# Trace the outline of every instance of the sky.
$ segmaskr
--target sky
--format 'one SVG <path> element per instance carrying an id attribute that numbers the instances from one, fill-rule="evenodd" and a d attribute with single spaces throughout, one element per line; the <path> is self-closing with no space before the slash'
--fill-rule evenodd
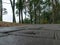
<path id="1" fill-rule="evenodd" d="M 6 8 L 8 12 L 8 14 L 3 15 L 3 21 L 12 22 L 12 18 L 11 20 L 12 17 L 12 15 L 11 11 L 12 11 L 10 7 L 10 4 L 6 4 L 6 2 L 9 3 L 11 3 L 7 0 L 2 0 L 3 2 L 3 8 Z M 10 10 L 10 11 L 9 12 L 9 10 Z"/>
<path id="2" fill-rule="evenodd" d="M 10 3 L 9 5 L 10 1 L 8 0 L 2 0 L 3 2 L 3 8 L 6 8 L 8 12 L 7 14 L 3 15 L 3 21 L 8 22 L 12 22 L 13 17 L 12 16 L 12 11 Z M 18 16 L 16 14 L 16 20 L 18 23 L 19 19 L 18 21 Z M 8 3 L 8 4 L 7 5 L 7 3 Z"/>
<path id="3" fill-rule="evenodd" d="M 6 8 L 8 13 L 4 15 L 3 16 L 3 21 L 6 22 L 14 22 L 12 20 L 13 18 L 12 11 L 11 7 L 10 2 L 9 0 L 2 0 L 3 6 L 3 8 Z M 17 24 L 19 22 L 19 18 L 16 14 L 15 16 Z M 23 12 L 23 18 L 24 20 L 25 16 Z M 29 18 L 27 15 L 26 17 Z M 16 2 L 18 1 L 16 0 L 15 0 Z M 24 12 L 24 10 L 22 11 Z M 28 15 L 28 13 L 26 14 Z"/>

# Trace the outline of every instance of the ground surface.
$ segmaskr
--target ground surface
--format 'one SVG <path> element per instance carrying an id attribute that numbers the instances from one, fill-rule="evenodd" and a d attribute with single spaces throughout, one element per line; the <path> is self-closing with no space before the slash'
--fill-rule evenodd
<path id="1" fill-rule="evenodd" d="M 26 25 L 22 26 L 8 27 L 0 27 L 0 45 L 60 45 L 60 24 L 39 24 L 41 25 L 37 24 L 35 25 Z"/>
<path id="2" fill-rule="evenodd" d="M 0 27 L 5 27 L 16 26 L 21 26 L 25 24 L 14 23 L 6 22 L 1 22 L 0 20 Z"/>

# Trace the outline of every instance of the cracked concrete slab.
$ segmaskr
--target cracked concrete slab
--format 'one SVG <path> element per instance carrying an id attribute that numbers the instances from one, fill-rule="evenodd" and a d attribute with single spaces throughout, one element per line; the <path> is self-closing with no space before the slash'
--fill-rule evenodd
<path id="1" fill-rule="evenodd" d="M 18 27 L 0 27 L 0 45 L 60 45 L 60 25 L 56 24 L 54 25 L 53 23 L 52 25 L 48 24 L 44 25 L 46 24 L 40 24 L 42 25 L 36 24 L 38 25 L 29 25 L 21 27 L 17 26 Z"/>
<path id="2" fill-rule="evenodd" d="M 34 29 L 39 30 L 39 29 L 50 30 L 60 30 L 60 24 L 36 24 L 34 25 L 28 25 L 24 27 L 27 31 L 28 30 L 31 29 L 29 30 L 33 29 L 36 30 Z"/>
<path id="3" fill-rule="evenodd" d="M 0 33 L 5 32 L 16 31 L 20 30 L 24 30 L 24 27 L 0 27 Z"/>
<path id="4" fill-rule="evenodd" d="M 53 45 L 54 43 L 53 44 L 53 39 L 49 39 L 39 38 L 34 38 L 30 37 L 20 36 L 8 35 L 10 36 L 2 37 L 0 39 L 0 45 Z"/>
<path id="5" fill-rule="evenodd" d="M 13 32 L 9 33 L 10 35 L 23 36 L 31 37 L 44 38 L 52 38 L 53 40 L 54 36 L 54 32 L 53 31 L 41 30 L 23 30 L 21 31 Z"/>
<path id="6" fill-rule="evenodd" d="M 9 35 L 7 34 L 0 33 L 0 37 L 3 37 Z"/>

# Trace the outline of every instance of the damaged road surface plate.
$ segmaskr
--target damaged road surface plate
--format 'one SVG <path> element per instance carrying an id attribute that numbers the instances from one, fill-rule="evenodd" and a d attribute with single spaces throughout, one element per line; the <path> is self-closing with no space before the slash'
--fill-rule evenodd
<path id="1" fill-rule="evenodd" d="M 0 37 L 0 45 L 54 45 L 54 39 L 55 41 L 54 36 L 54 32 L 53 31 L 49 31 L 39 30 L 22 30 L 20 31 L 12 32 L 6 33 L 9 35 L 2 37 Z"/>
<path id="2" fill-rule="evenodd" d="M 0 45 L 60 45 L 60 25 L 57 25 L 55 26 L 55 25 L 41 25 L 39 26 L 37 25 L 37 28 L 36 25 L 33 26 L 33 25 L 30 26 L 29 25 L 24 27 L 0 27 Z M 32 30 L 31 27 L 32 27 Z M 43 27 L 41 28 L 41 27 Z M 36 28 L 35 27 L 36 27 Z"/>

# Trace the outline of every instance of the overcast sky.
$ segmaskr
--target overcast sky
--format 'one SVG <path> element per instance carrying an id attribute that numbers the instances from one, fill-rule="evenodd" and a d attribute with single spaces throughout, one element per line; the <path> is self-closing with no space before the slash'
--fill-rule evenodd
<path id="1" fill-rule="evenodd" d="M 3 2 L 3 8 L 6 8 L 8 12 L 6 15 L 3 15 L 3 21 L 8 22 L 12 22 L 12 11 L 10 3 L 9 5 L 10 1 L 8 0 L 2 0 Z M 18 18 L 19 17 L 16 17 L 17 23 L 19 21 Z M 8 4 L 7 5 L 7 3 L 8 3 Z"/>
<path id="2" fill-rule="evenodd" d="M 13 19 L 12 15 L 12 11 L 11 7 L 10 2 L 9 0 L 2 0 L 3 2 L 3 8 L 6 8 L 8 12 L 7 14 L 3 15 L 3 21 L 8 22 L 12 22 L 12 17 Z M 19 19 L 17 15 L 15 15 L 16 17 L 16 21 L 19 22 Z M 23 12 L 23 18 L 25 18 L 25 16 Z M 16 2 L 18 1 L 16 0 L 15 0 Z M 24 10 L 22 11 L 24 12 Z M 28 16 L 27 18 L 29 18 Z M 28 14 L 28 13 L 27 12 L 27 14 Z"/>

